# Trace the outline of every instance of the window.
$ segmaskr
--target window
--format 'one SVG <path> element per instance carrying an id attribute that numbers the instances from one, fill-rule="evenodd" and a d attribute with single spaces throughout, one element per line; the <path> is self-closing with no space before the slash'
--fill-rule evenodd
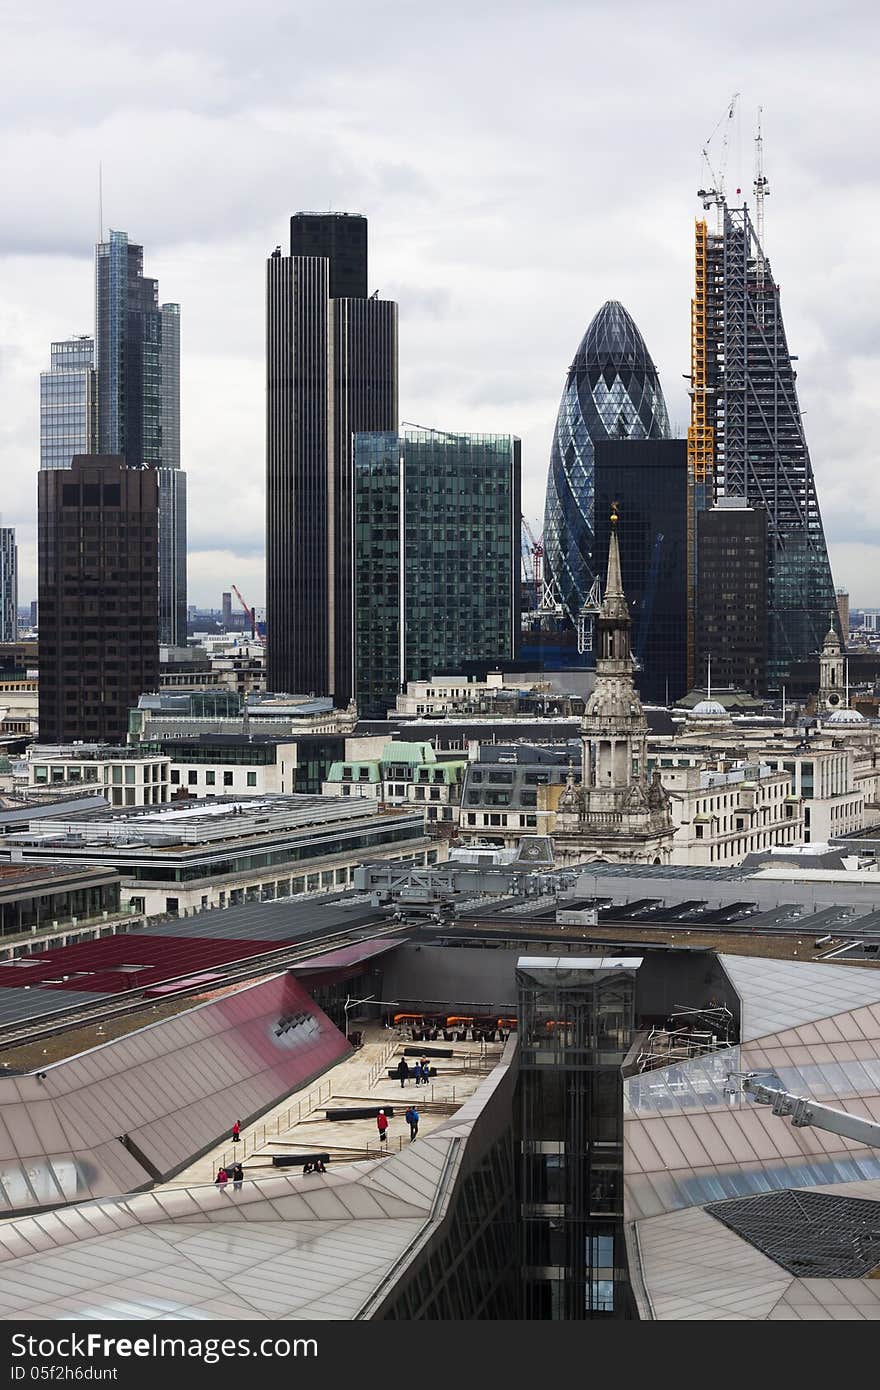
<path id="1" fill-rule="evenodd" d="M 233 784 L 233 772 L 230 770 L 224 770 L 223 775 L 223 785 L 230 788 Z"/>
<path id="2" fill-rule="evenodd" d="M 207 770 L 205 775 L 206 785 L 212 786 L 215 785 L 216 775 L 214 770 Z"/>
<path id="3" fill-rule="evenodd" d="M 180 783 L 180 773 L 178 769 L 171 769 L 171 783 L 175 785 Z"/>
<path id="4" fill-rule="evenodd" d="M 250 787 L 257 787 L 257 774 L 253 771 L 248 771 L 246 776 L 247 786 Z"/>
<path id="5" fill-rule="evenodd" d="M 187 775 L 188 783 L 190 785 L 196 785 L 198 775 L 197 770 L 190 770 Z"/>

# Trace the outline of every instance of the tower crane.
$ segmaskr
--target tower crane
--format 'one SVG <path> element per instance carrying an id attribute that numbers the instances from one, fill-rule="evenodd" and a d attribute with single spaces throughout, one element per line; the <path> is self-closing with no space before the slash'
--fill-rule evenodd
<path id="1" fill-rule="evenodd" d="M 244 599 L 236 585 L 232 583 L 231 587 L 248 617 L 251 627 L 251 633 L 252 639 L 256 639 L 256 622 L 255 609 L 249 606 Z"/>
<path id="2" fill-rule="evenodd" d="M 758 107 L 757 130 L 755 141 L 755 169 L 754 186 L 756 217 L 756 237 L 757 243 L 756 262 L 759 320 L 763 326 L 764 312 L 763 292 L 765 281 L 764 228 L 764 200 L 769 194 L 769 184 L 763 170 L 762 107 Z"/>
<path id="3" fill-rule="evenodd" d="M 729 140 L 730 124 L 734 117 L 739 93 L 734 93 L 724 113 L 703 146 L 702 154 L 710 179 L 710 187 L 698 189 L 698 196 L 701 200 L 705 210 L 715 205 L 717 213 L 717 229 L 719 233 L 723 232 L 723 210 L 725 203 L 725 181 L 726 167 L 729 150 Z M 713 167 L 709 153 L 709 146 L 722 126 L 723 130 L 720 154 L 718 158 L 718 173 Z"/>
<path id="4" fill-rule="evenodd" d="M 543 577 L 544 548 L 542 539 L 537 541 L 526 517 L 522 516 L 521 523 L 526 539 L 523 543 L 523 549 L 524 569 L 527 562 L 531 572 L 524 574 L 524 578 L 531 584 L 533 595 L 533 607 L 536 611 L 541 605 Z"/>

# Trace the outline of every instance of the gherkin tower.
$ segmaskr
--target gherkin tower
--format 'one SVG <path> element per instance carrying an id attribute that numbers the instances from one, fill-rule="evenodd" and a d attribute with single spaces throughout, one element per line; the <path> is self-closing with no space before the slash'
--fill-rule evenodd
<path id="1" fill-rule="evenodd" d="M 543 538 L 546 568 L 556 585 L 567 616 L 574 623 L 594 581 L 594 443 L 601 439 L 665 439 L 670 437 L 668 414 L 656 369 L 636 324 L 620 302 L 607 301 L 589 324 L 569 369 L 557 417 L 548 475 Z"/>

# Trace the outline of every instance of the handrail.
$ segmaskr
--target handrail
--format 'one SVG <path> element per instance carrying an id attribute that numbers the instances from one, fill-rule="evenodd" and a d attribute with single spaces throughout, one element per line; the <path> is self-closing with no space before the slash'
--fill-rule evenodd
<path id="1" fill-rule="evenodd" d="M 230 1163 L 242 1160 L 265 1145 L 269 1137 L 280 1134 L 281 1130 L 290 1128 L 294 1107 L 292 1103 L 286 1110 L 275 1117 L 274 1126 L 271 1121 L 256 1127 L 229 1150 L 224 1151 L 219 1160 L 212 1161 L 212 1180 L 220 1167 L 227 1167 Z M 332 1084 L 329 1080 L 321 1083 L 315 1091 L 308 1092 L 304 1099 L 296 1102 L 297 1116 L 297 1123 L 302 1119 L 303 1113 L 307 1115 L 320 1106 L 332 1094 Z"/>

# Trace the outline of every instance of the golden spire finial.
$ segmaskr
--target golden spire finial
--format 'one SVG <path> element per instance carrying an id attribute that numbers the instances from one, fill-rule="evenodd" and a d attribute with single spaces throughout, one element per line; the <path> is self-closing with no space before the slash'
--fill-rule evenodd
<path id="1" fill-rule="evenodd" d="M 618 504 L 616 501 L 612 501 L 611 506 L 611 512 L 610 521 L 612 526 L 616 526 L 618 522 Z"/>

